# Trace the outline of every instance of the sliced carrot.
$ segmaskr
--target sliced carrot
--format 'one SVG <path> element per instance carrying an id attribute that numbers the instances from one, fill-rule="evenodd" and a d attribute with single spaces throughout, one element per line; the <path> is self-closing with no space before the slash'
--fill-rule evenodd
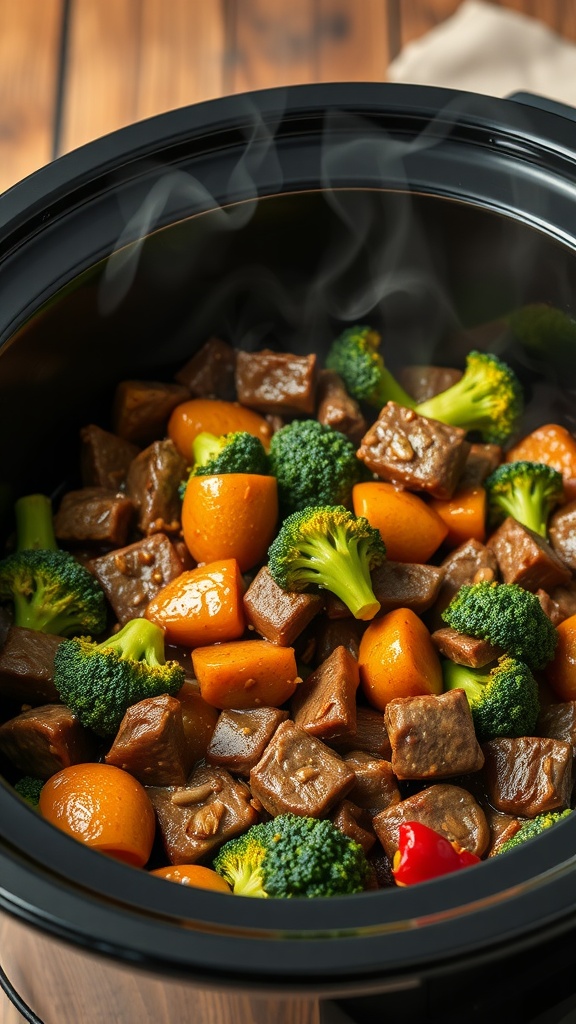
<path id="1" fill-rule="evenodd" d="M 190 760 L 193 763 L 205 757 L 210 740 L 214 731 L 219 714 L 218 710 L 204 700 L 201 695 L 197 681 L 188 680 L 183 685 L 177 695 L 182 709 L 182 719 Z"/>
<path id="2" fill-rule="evenodd" d="M 182 532 L 188 550 L 197 562 L 208 563 L 223 559 L 236 558 L 243 573 L 265 559 L 268 548 L 275 534 L 278 516 L 278 502 L 276 477 L 251 474 L 223 474 L 221 475 L 191 477 L 187 484 L 182 507 Z"/>
<path id="3" fill-rule="evenodd" d="M 445 544 L 450 547 L 457 547 L 469 539 L 474 539 L 480 542 L 484 542 L 486 535 L 486 493 L 482 485 L 458 490 L 451 499 L 434 499 L 430 500 L 430 506 L 440 517 L 449 529 L 445 539 Z"/>
<path id="4" fill-rule="evenodd" d="M 353 508 L 356 515 L 365 517 L 374 528 L 379 530 L 386 546 L 389 559 L 400 562 L 426 563 L 448 534 L 448 526 L 434 509 L 416 494 L 400 489 L 388 482 L 374 481 L 357 484 L 353 489 Z"/>
<path id="5" fill-rule="evenodd" d="M 546 681 L 557 696 L 564 702 L 576 700 L 576 614 L 561 621 L 556 628 L 558 639 L 554 659 L 546 666 L 545 673 Z"/>
<path id="6" fill-rule="evenodd" d="M 545 424 L 523 438 L 506 453 L 506 462 L 525 460 L 547 464 L 561 473 L 564 481 L 564 489 L 566 501 L 576 499 L 576 438 L 563 426 L 556 424 Z"/>
<path id="7" fill-rule="evenodd" d="M 235 559 L 222 559 L 181 573 L 160 590 L 147 606 L 144 616 L 164 630 L 165 639 L 168 643 L 190 647 L 237 639 L 243 634 L 245 627 L 243 604 L 244 584 L 238 563 Z"/>
<path id="8" fill-rule="evenodd" d="M 192 664 L 204 701 L 218 708 L 253 708 L 261 706 L 279 707 L 292 696 L 299 681 L 294 651 L 292 647 L 280 647 L 264 640 L 239 640 L 239 641 L 195 649 L 192 653 Z"/>
<path id="9" fill-rule="evenodd" d="M 397 698 L 442 693 L 443 681 L 439 656 L 431 640 L 429 631 L 419 617 L 410 609 L 400 608 L 392 611 L 370 623 L 364 633 L 359 647 L 359 666 L 362 689 L 371 706 L 383 711 L 390 700 Z"/>
<path id="10" fill-rule="evenodd" d="M 148 874 L 184 885 L 228 893 L 233 892 L 224 878 L 211 868 L 196 864 L 182 864 L 178 865 L 170 865 L 152 870 Z"/>
<path id="11" fill-rule="evenodd" d="M 219 436 L 230 432 L 243 431 L 258 436 L 267 449 L 272 433 L 272 429 L 266 418 L 238 403 L 218 399 L 196 398 L 182 403 L 173 410 L 169 419 L 167 429 L 168 435 L 186 460 L 192 460 L 192 444 L 198 434 L 205 431 Z"/>

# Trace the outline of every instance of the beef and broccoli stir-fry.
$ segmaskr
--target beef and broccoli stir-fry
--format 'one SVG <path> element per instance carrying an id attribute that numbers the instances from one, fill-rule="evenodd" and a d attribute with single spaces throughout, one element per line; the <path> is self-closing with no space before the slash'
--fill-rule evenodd
<path id="1" fill-rule="evenodd" d="M 127 380 L 118 384 L 108 422 L 82 427 L 77 485 L 54 500 L 43 494 L 24 494 L 15 504 L 15 525 L 0 562 L 0 754 L 14 789 L 51 823 L 96 849 L 170 881 L 253 897 L 321 897 L 418 883 L 514 850 L 572 813 L 573 765 L 576 748 L 576 438 L 556 422 L 523 432 L 523 393 L 514 371 L 496 355 L 471 350 L 464 367 L 408 366 L 394 377 L 385 364 L 380 335 L 358 324 L 335 339 L 322 366 L 315 355 L 240 350 L 213 337 L 168 382 Z"/>

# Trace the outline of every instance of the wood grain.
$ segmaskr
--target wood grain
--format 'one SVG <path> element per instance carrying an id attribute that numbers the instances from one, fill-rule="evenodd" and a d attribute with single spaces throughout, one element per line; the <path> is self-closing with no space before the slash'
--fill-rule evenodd
<path id="1" fill-rule="evenodd" d="M 365 0 L 360 4 L 355 0 L 318 0 L 316 10 L 315 36 L 316 40 L 315 75 L 317 81 L 385 81 L 390 57 L 388 7 L 382 0 Z"/>
<path id="2" fill-rule="evenodd" d="M 53 132 L 57 94 L 57 77 L 63 0 L 18 0 L 17 4 L 8 0 L 0 0 L 0 192 L 51 160 Z"/>
<path id="3" fill-rule="evenodd" d="M 315 81 L 316 28 L 314 0 L 275 0 L 274 4 L 266 0 L 237 0 L 229 5 L 229 92 L 236 92 Z"/>
<path id="4" fill-rule="evenodd" d="M 460 5 L 461 0 L 398 0 L 398 11 L 400 24 L 399 35 L 399 43 L 400 47 L 421 36 L 453 14 Z"/>

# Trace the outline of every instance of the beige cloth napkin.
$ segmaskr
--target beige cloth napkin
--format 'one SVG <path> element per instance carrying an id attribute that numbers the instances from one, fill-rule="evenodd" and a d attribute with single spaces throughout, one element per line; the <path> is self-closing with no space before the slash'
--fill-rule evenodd
<path id="1" fill-rule="evenodd" d="M 464 0 L 454 15 L 428 32 L 425 36 L 407 45 L 389 67 L 388 78 L 394 82 L 432 85 L 476 92 L 494 96 L 505 96 L 521 89 L 576 106 L 576 45 L 565 40 L 536 19 L 481 0 Z"/>

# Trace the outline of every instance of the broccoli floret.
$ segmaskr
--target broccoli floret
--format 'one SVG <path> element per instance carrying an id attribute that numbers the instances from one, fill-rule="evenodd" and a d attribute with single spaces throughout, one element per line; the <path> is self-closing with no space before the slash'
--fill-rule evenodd
<path id="1" fill-rule="evenodd" d="M 563 478 L 560 472 L 546 464 L 523 460 L 500 464 L 485 480 L 489 519 L 494 526 L 507 516 L 511 516 L 520 523 L 544 537 L 547 537 L 547 524 L 551 510 L 563 497 Z"/>
<path id="2" fill-rule="evenodd" d="M 467 357 L 465 370 L 461 379 L 449 388 L 416 406 L 416 411 L 421 415 L 470 431 L 478 431 L 487 443 L 504 444 L 517 429 L 523 410 L 523 398 L 521 386 L 515 374 L 510 367 L 493 354 L 471 351 Z"/>
<path id="3" fill-rule="evenodd" d="M 342 506 L 312 506 L 287 516 L 268 551 L 268 569 L 276 583 L 286 591 L 303 591 L 314 585 L 332 592 L 345 603 L 355 618 L 366 620 L 372 619 L 381 608 L 373 592 L 370 575 L 371 570 L 382 563 L 386 556 L 386 548 L 378 530 L 372 528 L 365 517 L 357 517 Z"/>
<path id="4" fill-rule="evenodd" d="M 44 784 L 44 780 L 30 776 L 24 776 L 14 784 L 14 788 L 23 799 L 32 806 L 36 808 L 39 802 L 40 792 Z"/>
<path id="5" fill-rule="evenodd" d="M 175 661 L 165 661 L 164 634 L 160 627 L 143 618 L 129 620 L 117 634 L 99 644 L 92 641 L 90 637 L 78 637 L 63 641 L 57 649 L 54 665 L 54 684 L 61 699 L 77 716 L 82 724 L 102 736 L 109 736 L 116 732 L 128 707 L 146 698 L 165 694 L 176 695 L 184 681 L 184 669 Z"/>
<path id="6" fill-rule="evenodd" d="M 194 463 L 192 476 L 236 473 L 245 473 L 261 475 L 269 475 L 268 457 L 261 440 L 257 437 L 245 431 L 236 431 L 219 436 L 206 432 L 199 433 L 192 444 Z"/>
<path id="7" fill-rule="evenodd" d="M 552 623 L 544 612 L 536 595 L 515 584 L 508 584 L 486 581 L 462 586 L 442 614 L 443 620 L 457 631 L 483 639 L 500 648 L 507 654 L 524 662 L 533 670 L 542 669 L 553 657 L 557 641 L 557 633 Z"/>
<path id="8" fill-rule="evenodd" d="M 534 838 L 570 815 L 572 811 L 569 809 L 562 811 L 545 812 L 523 823 L 518 831 L 509 839 L 496 848 L 495 853 L 499 855 L 515 849 L 530 839 Z"/>
<path id="9" fill-rule="evenodd" d="M 214 869 L 228 881 L 236 895 L 266 898 L 325 897 L 357 893 L 363 890 L 367 879 L 368 865 L 361 846 L 343 834 L 328 820 L 284 814 L 269 821 L 252 826 L 245 834 L 224 844 L 213 862 Z"/>
<path id="10" fill-rule="evenodd" d="M 446 659 L 443 665 L 444 688 L 448 690 L 460 688 L 465 691 L 470 707 L 476 733 L 481 742 L 497 737 L 533 736 L 540 708 L 538 685 L 527 665 L 521 661 L 504 655 L 491 667 L 475 669 L 456 664 Z"/>
<path id="11" fill-rule="evenodd" d="M 277 431 L 272 437 L 270 445 L 270 463 L 272 474 L 277 478 L 280 511 L 283 517 L 313 504 L 350 506 L 353 486 L 361 479 L 361 464 L 356 455 L 355 446 L 340 432 L 315 420 L 296 420 Z"/>
<path id="12" fill-rule="evenodd" d="M 54 536 L 50 501 L 46 496 L 34 494 L 20 498 L 15 505 L 17 550 L 0 562 L 0 600 L 13 603 L 15 625 L 43 632 L 65 636 L 86 632 L 98 634 L 104 630 L 106 623 L 106 604 L 104 594 L 95 577 L 68 552 L 58 549 Z"/>
<path id="13" fill-rule="evenodd" d="M 343 380 L 349 394 L 359 401 L 364 402 L 379 409 L 389 401 L 394 401 L 403 406 L 414 407 L 416 403 L 399 384 L 387 368 L 379 351 L 381 336 L 377 331 L 366 325 L 356 325 L 347 329 L 332 343 L 326 359 L 326 367 L 338 373 Z"/>

